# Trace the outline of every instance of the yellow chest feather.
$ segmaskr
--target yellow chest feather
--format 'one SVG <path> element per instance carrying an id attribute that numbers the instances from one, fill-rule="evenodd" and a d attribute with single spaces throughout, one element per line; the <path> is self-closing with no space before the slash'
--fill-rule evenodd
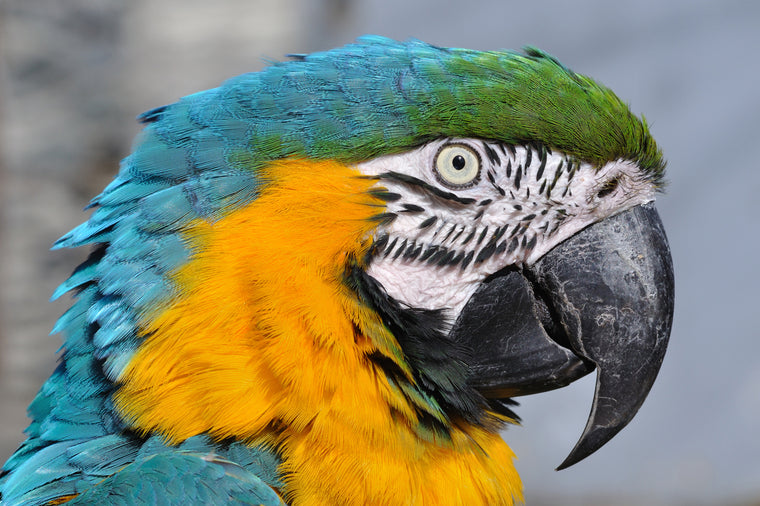
<path id="1" fill-rule="evenodd" d="M 372 218 L 384 209 L 368 191 L 373 184 L 348 166 L 328 161 L 287 160 L 273 164 L 263 171 L 267 182 L 258 200 L 216 222 L 197 221 L 185 234 L 193 250 L 192 259 L 173 275 L 178 292 L 167 305 L 142 317 L 144 341 L 126 369 L 116 399 L 117 407 L 138 431 L 159 432 L 175 443 L 198 434 L 276 445 L 282 457 L 283 494 L 292 505 L 480 505 L 509 505 L 521 500 L 520 482 L 512 463 L 513 454 L 499 436 L 476 427 L 452 431 L 451 441 L 423 441 L 415 432 L 416 415 L 412 407 L 367 355 L 378 351 L 390 357 L 400 353 L 394 340 L 384 334 L 377 314 L 360 303 L 343 282 L 346 264 L 363 259 L 371 243 Z"/>

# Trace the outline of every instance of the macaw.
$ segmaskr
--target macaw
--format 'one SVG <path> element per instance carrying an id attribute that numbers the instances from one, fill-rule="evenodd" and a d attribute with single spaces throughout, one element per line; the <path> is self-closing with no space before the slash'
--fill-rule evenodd
<path id="1" fill-rule="evenodd" d="M 663 186 L 665 162 L 645 123 L 609 90 L 539 50 L 484 52 L 364 36 L 346 47 L 308 55 L 300 55 L 140 115 L 144 128 L 116 178 L 91 203 L 92 217 L 57 241 L 56 248 L 92 245 L 92 253 L 53 294 L 75 293 L 74 303 L 53 328 L 65 336 L 60 363 L 29 406 L 28 438 L 4 465 L 0 485 L 4 505 L 102 504 L 509 505 L 522 501 L 521 484 L 500 429 L 518 421 L 511 398 L 561 387 L 597 370 L 594 403 L 585 431 L 561 467 L 572 465 L 597 450 L 631 420 L 651 388 L 667 347 L 673 308 L 673 273 L 667 240 L 653 201 Z"/>

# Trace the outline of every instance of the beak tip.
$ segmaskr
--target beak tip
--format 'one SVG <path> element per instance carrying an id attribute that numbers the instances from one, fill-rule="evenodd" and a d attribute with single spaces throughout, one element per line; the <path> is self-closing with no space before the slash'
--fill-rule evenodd
<path id="1" fill-rule="evenodd" d="M 565 459 L 556 469 L 558 471 L 565 469 L 581 461 L 595 452 L 615 436 L 623 427 L 623 424 L 618 426 L 606 427 L 594 426 L 586 429 L 577 444 Z"/>
<path id="2" fill-rule="evenodd" d="M 589 455 L 582 455 L 584 456 L 577 455 L 573 452 L 571 452 L 560 465 L 555 468 L 555 471 L 561 471 L 566 469 L 574 465 L 587 457 Z"/>

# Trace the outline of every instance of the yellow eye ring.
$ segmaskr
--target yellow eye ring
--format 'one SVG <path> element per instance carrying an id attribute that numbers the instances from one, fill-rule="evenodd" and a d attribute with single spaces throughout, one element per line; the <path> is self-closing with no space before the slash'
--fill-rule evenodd
<path id="1" fill-rule="evenodd" d="M 455 144 L 448 144 L 441 147 L 435 157 L 435 173 L 438 180 L 447 187 L 454 189 L 466 188 L 472 186 L 478 182 L 481 168 L 481 160 L 477 151 L 465 144 L 457 143 Z"/>

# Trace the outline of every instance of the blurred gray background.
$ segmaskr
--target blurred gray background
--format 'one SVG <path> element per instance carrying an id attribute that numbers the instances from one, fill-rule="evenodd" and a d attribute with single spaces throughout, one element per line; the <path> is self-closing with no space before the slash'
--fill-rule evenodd
<path id="1" fill-rule="evenodd" d="M 670 238 L 676 271 L 677 301 L 671 344 L 657 383 L 635 421 L 597 454 L 566 471 L 554 472 L 583 430 L 593 394 L 593 377 L 586 378 L 563 390 L 522 399 L 523 427 L 510 428 L 504 435 L 517 454 L 529 505 L 760 505 L 760 333 L 757 325 L 760 277 L 757 258 L 760 176 L 755 150 L 760 140 L 760 1 L 638 0 L 634 2 L 537 0 L 532 2 L 423 0 L 160 0 L 0 0 L 0 463 L 22 441 L 26 406 L 54 366 L 60 339 L 47 333 L 69 301 L 46 302 L 53 290 L 86 255 L 86 251 L 47 251 L 54 240 L 87 217 L 80 209 L 110 180 L 138 128 L 134 118 L 140 112 L 215 85 L 236 74 L 260 69 L 267 59 L 279 59 L 286 53 L 311 52 L 347 43 L 367 32 L 403 39 L 416 37 L 438 45 L 490 49 L 536 45 L 558 56 L 565 64 L 608 85 L 638 113 L 644 113 L 669 161 L 670 187 L 657 203 Z"/>

